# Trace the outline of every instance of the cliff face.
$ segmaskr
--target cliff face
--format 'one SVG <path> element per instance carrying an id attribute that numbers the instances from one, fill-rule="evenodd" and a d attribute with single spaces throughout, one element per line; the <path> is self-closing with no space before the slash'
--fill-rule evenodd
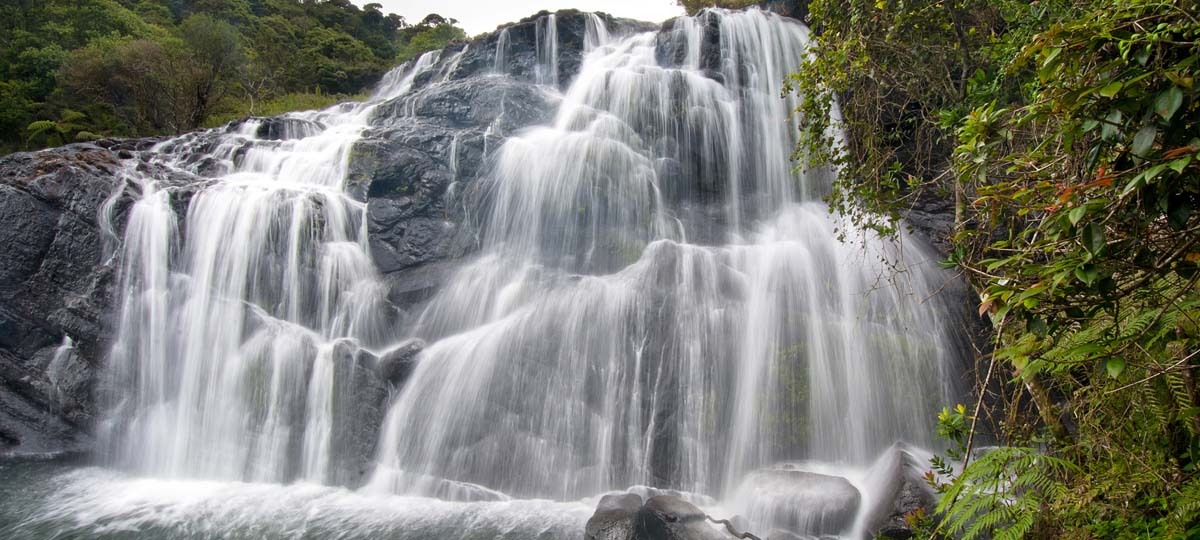
<path id="1" fill-rule="evenodd" d="M 109 260 L 113 238 L 107 237 L 98 222 L 104 203 L 119 186 L 120 153 L 133 154 L 90 145 L 75 145 L 33 154 L 15 154 L 0 160 L 0 249 L 5 254 L 0 260 L 0 446 L 34 453 L 77 449 L 86 444 L 85 431 L 95 416 L 89 391 L 98 359 L 103 357 L 110 328 L 107 323 L 114 272 Z M 67 334 L 76 343 L 73 350 L 64 349 L 55 363 L 55 355 Z"/>

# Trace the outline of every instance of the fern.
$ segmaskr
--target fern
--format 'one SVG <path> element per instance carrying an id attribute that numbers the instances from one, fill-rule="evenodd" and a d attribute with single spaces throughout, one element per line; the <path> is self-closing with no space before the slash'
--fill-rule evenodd
<path id="1" fill-rule="evenodd" d="M 989 538 L 1009 540 L 1021 540 L 1036 524 L 1039 509 L 1047 498 L 1061 493 L 1063 487 L 1062 478 L 1077 467 L 1067 461 L 1040 453 L 1033 448 L 1004 447 L 990 451 L 968 465 L 946 490 L 937 509 L 944 517 L 943 526 L 950 534 L 961 535 L 962 540 Z"/>

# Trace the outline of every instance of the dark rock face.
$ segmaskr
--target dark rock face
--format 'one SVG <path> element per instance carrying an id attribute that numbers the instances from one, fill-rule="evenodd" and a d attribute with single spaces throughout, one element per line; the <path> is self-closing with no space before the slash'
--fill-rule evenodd
<path id="1" fill-rule="evenodd" d="M 335 374 L 333 379 L 339 383 L 334 392 L 335 400 L 332 410 L 339 412 L 333 423 L 331 455 L 339 457 L 333 465 L 332 483 L 338 485 L 353 486 L 361 485 L 364 476 L 371 473 L 371 459 L 383 419 L 386 413 L 385 406 L 389 388 L 386 380 L 379 376 L 375 366 L 376 358 L 348 342 L 340 342 L 335 345 L 333 356 Z"/>
<path id="2" fill-rule="evenodd" d="M 478 247 L 478 224 L 467 218 L 466 208 L 477 208 L 487 188 L 478 181 L 486 172 L 490 158 L 506 138 L 530 126 L 548 124 L 553 118 L 559 97 L 548 88 L 537 84 L 538 56 L 538 33 L 546 30 L 548 11 L 443 51 L 436 65 L 415 79 L 413 91 L 377 108 L 369 135 L 356 146 L 350 164 L 350 189 L 368 201 L 368 229 L 372 257 L 392 288 L 389 299 L 399 308 L 410 311 L 430 296 L 449 274 L 447 262 L 468 255 Z M 577 74 L 582 60 L 589 15 L 572 9 L 555 13 L 558 42 L 558 88 L 566 88 Z M 655 25 L 598 14 L 613 36 L 654 30 Z M 507 34 L 502 63 L 497 67 L 496 54 L 501 32 Z"/>
<path id="3" fill-rule="evenodd" d="M 403 383 L 415 367 L 420 353 L 425 349 L 426 343 L 418 338 L 406 342 L 399 346 L 382 354 L 377 361 L 377 370 L 381 379 L 397 386 Z"/>
<path id="4" fill-rule="evenodd" d="M 44 453 L 77 450 L 87 445 L 86 431 L 95 413 L 90 392 L 96 367 L 107 349 L 109 331 L 106 316 L 109 312 L 114 273 L 105 245 L 110 243 L 98 221 L 105 202 L 121 182 L 122 154 L 138 144 L 131 142 L 108 149 L 92 144 L 74 145 L 39 153 L 18 153 L 0 159 L 0 250 L 5 255 L 0 258 L 0 453 Z M 65 335 L 76 344 L 54 367 L 50 365 Z M 120 214 L 124 200 L 115 201 L 111 211 Z"/>
<path id="5" fill-rule="evenodd" d="M 726 540 L 733 537 L 712 526 L 702 510 L 681 498 L 669 495 L 660 495 L 649 498 L 643 504 L 641 496 L 632 493 L 609 494 L 601 499 L 596 511 L 586 524 L 585 535 L 586 540 Z"/>
<path id="6" fill-rule="evenodd" d="M 319 123 L 296 118 L 283 117 L 261 118 L 261 122 L 255 133 L 258 138 L 266 140 L 285 140 L 303 138 L 321 132 L 326 127 Z M 245 121 L 231 124 L 232 128 Z"/>
<path id="7" fill-rule="evenodd" d="M 765 10 L 773 12 L 780 15 L 797 19 L 803 21 L 808 17 L 809 9 L 809 0 L 762 0 L 761 5 Z"/>

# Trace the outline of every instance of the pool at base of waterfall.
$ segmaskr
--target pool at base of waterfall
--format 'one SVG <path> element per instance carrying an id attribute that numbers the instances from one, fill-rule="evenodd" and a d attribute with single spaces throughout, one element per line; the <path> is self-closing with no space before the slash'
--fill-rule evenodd
<path id="1" fill-rule="evenodd" d="M 264 484 L 180 479 L 142 478 L 66 460 L 18 460 L 0 462 L 0 538 L 11 540 L 78 539 L 112 540 L 253 539 L 422 539 L 426 540 L 477 539 L 581 539 L 594 506 L 590 501 L 564 502 L 525 500 L 494 502 L 449 502 L 431 498 L 361 494 L 347 489 L 309 484 Z"/>
<path id="2" fill-rule="evenodd" d="M 641 510 L 643 515 L 673 506 L 676 512 L 694 512 L 691 532 L 668 538 L 697 539 L 734 538 L 723 527 L 703 520 L 704 514 L 729 521 L 732 527 L 764 538 L 818 540 L 869 538 L 896 507 L 926 453 L 899 443 L 867 469 L 808 462 L 782 464 L 750 473 L 725 502 L 701 495 L 640 486 L 572 501 L 536 499 L 463 502 L 426 497 L 381 494 L 307 483 L 285 484 L 141 477 L 109 468 L 92 466 L 82 457 L 0 459 L 0 538 L 11 540 L 76 539 L 148 540 L 155 539 L 231 540 L 246 539 L 394 539 L 455 540 L 486 539 L 522 540 L 585 539 L 585 530 L 600 528 L 597 538 L 627 538 L 602 530 L 622 517 L 612 511 L 630 503 L 624 518 L 631 524 Z M 603 516 L 610 524 L 589 522 Z"/>

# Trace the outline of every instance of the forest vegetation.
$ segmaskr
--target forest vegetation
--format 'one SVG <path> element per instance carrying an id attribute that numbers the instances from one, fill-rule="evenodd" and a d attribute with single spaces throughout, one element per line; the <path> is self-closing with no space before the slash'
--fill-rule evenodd
<path id="1" fill-rule="evenodd" d="M 817 35 L 813 54 L 791 79 L 791 89 L 804 97 L 802 139 L 795 156 L 801 166 L 836 162 L 841 171 L 829 200 L 833 208 L 874 233 L 897 235 L 905 214 L 931 197 L 956 201 L 951 255 L 942 265 L 957 270 L 980 293 L 979 314 L 990 318 L 996 343 L 976 356 L 976 399 L 944 410 L 939 421 L 950 450 L 936 460 L 928 479 L 942 494 L 937 513 L 908 516 L 926 538 L 1156 538 L 1200 538 L 1200 394 L 1196 369 L 1200 364 L 1200 220 L 1196 213 L 1200 183 L 1200 5 L 1190 0 L 813 0 L 809 19 Z M 837 98 L 844 114 L 845 146 L 834 144 L 825 113 Z"/>
<path id="2" fill-rule="evenodd" d="M 16 0 L 0 4 L 0 153 L 105 137 L 165 135 L 218 124 L 239 117 L 318 108 L 362 94 L 387 70 L 426 51 L 443 48 L 450 41 L 466 37 L 455 21 L 433 13 L 415 24 L 396 14 L 384 14 L 377 2 L 359 7 L 345 0 Z"/>

